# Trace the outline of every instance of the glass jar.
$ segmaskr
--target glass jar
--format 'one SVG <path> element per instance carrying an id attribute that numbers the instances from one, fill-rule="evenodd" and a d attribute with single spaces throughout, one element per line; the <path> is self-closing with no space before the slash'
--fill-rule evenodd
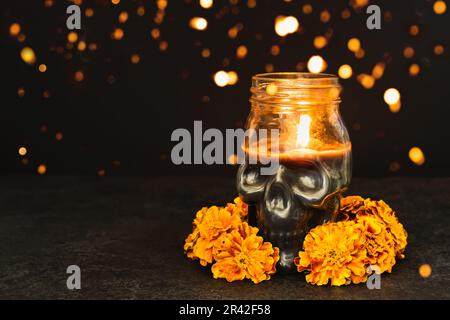
<path id="1" fill-rule="evenodd" d="M 311 228 L 329 221 L 334 221 L 339 207 L 341 194 L 349 185 L 351 177 L 351 145 L 348 133 L 339 112 L 340 94 L 341 89 L 336 76 L 324 74 L 294 73 L 270 73 L 253 76 L 252 81 L 251 111 L 248 117 L 246 127 L 256 134 L 256 139 L 244 143 L 245 160 L 240 166 L 237 176 L 237 187 L 240 197 L 254 209 L 257 225 L 265 240 L 280 248 L 280 259 L 279 266 L 281 270 L 291 270 L 295 268 L 293 261 L 301 248 L 304 237 Z M 269 174 L 263 174 L 261 168 L 267 166 L 267 162 L 249 161 L 262 153 L 261 145 L 269 146 L 266 152 L 271 160 L 277 158 L 277 168 Z M 277 133 L 277 148 L 272 148 L 267 134 L 259 135 L 260 129 L 273 130 Z"/>

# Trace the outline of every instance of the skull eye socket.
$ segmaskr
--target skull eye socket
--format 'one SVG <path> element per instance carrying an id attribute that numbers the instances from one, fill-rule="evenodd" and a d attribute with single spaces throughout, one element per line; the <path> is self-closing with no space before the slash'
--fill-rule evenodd
<path id="1" fill-rule="evenodd" d="M 320 201 L 325 197 L 329 190 L 329 178 L 326 169 L 318 164 L 312 162 L 307 166 L 294 169 L 289 167 L 285 172 L 285 179 L 289 179 L 290 184 L 294 193 L 302 198 L 307 203 L 314 203 Z"/>
<path id="2" fill-rule="evenodd" d="M 239 169 L 237 177 L 237 188 L 240 195 L 243 196 L 244 200 L 248 202 L 257 201 L 262 194 L 263 194 L 266 183 L 269 176 L 261 174 L 261 166 L 247 164 L 243 164 Z"/>

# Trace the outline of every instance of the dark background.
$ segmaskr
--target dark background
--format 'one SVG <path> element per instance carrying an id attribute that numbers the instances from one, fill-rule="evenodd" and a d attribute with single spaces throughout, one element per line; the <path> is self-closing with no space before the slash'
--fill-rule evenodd
<path id="1" fill-rule="evenodd" d="M 66 10 L 69 1 L 2 1 L 1 44 L 2 68 L 2 85 L 0 126 L 1 142 L 0 173 L 37 175 L 37 167 L 43 163 L 47 169 L 46 174 L 121 175 L 216 174 L 235 172 L 235 168 L 222 166 L 175 166 L 170 162 L 171 132 L 180 126 L 192 130 L 194 120 L 203 120 L 203 127 L 232 128 L 242 127 L 249 111 L 249 91 L 252 74 L 265 72 L 267 64 L 272 64 L 275 71 L 294 71 L 312 55 L 319 54 L 328 62 L 327 72 L 336 74 L 340 65 L 347 63 L 353 67 L 353 77 L 341 81 L 343 88 L 341 111 L 353 142 L 354 174 L 358 176 L 419 175 L 450 175 L 449 131 L 448 40 L 449 21 L 447 12 L 440 16 L 433 12 L 433 1 L 369 1 L 380 6 L 383 12 L 382 30 L 370 31 L 365 26 L 365 8 L 353 8 L 349 1 L 277 1 L 257 0 L 256 8 L 249 8 L 246 1 L 214 1 L 213 7 L 207 10 L 200 7 L 197 1 L 169 1 L 162 21 L 155 21 L 158 9 L 155 1 L 121 1 L 117 6 L 106 0 L 81 2 L 82 13 L 88 8 L 94 9 L 94 17 L 82 16 L 82 29 L 78 31 L 78 41 L 97 44 L 97 50 L 77 51 L 77 44 L 67 45 Z M 282 39 L 274 32 L 274 20 L 277 15 L 294 15 L 300 21 L 300 30 Z M 358 74 L 371 72 L 374 65 L 382 60 L 387 63 L 385 72 L 372 89 L 365 89 L 357 81 Z M 220 88 L 213 82 L 213 74 L 220 70 L 235 70 L 240 78 L 236 85 Z M 393 114 L 383 100 L 383 92 L 390 87 L 396 87 L 401 93 L 402 110 Z M 359 60 L 347 48 L 347 40 L 353 37 L 359 38 L 366 55 Z M 421 167 L 408 160 L 408 150 L 416 145 L 423 150 L 426 160 Z M 29 65 L 20 59 L 20 50 L 26 46 L 32 47 L 37 57 L 36 64 Z M 200 31 L 189 28 L 189 20 L 196 15 L 208 19 L 208 30 Z M 326 47 L 320 50 L 313 48 L 313 38 L 328 32 L 332 34 Z M 16 21 L 21 26 L 22 42 L 9 35 L 9 26 Z M 235 39 L 229 39 L 228 30 L 240 22 L 243 27 Z M 248 55 L 242 60 L 236 58 L 236 48 L 241 45 L 248 47 Z M 420 74 L 413 78 L 407 73 L 412 62 L 421 66 Z M 111 39 L 111 33 L 117 26 L 123 29 L 124 37 L 120 41 Z M 415 55 L 407 60 L 402 53 L 406 46 L 414 47 Z M 327 9 L 332 16 L 328 23 L 321 22 L 320 13 Z M 121 11 L 128 11 L 128 21 L 122 24 L 117 21 Z M 436 44 L 442 44 L 446 51 L 441 55 L 435 55 L 433 49 Z M 302 5 L 312 3 L 313 11 L 308 16 L 302 12 Z M 420 33 L 412 37 L 408 28 L 417 23 Z M 74 73 L 80 70 L 84 73 L 84 81 L 74 81 Z M 274 57 L 270 51 L 272 45 L 280 45 L 280 54 Z M 153 39 L 149 33 L 157 27 L 161 34 L 159 39 Z M 139 54 L 140 61 L 137 65 L 130 62 L 131 54 Z M 205 48 L 210 48 L 211 56 L 203 59 L 200 52 Z M 25 157 L 18 155 L 18 148 L 24 146 L 29 150 Z M 351 16 L 343 20 L 341 11 L 350 8 Z M 47 72 L 40 73 L 37 66 L 42 63 L 47 64 Z M 146 9 L 142 17 L 135 13 L 140 5 Z M 159 50 L 162 41 L 169 43 L 166 51 Z M 17 93 L 22 86 L 26 94 L 20 98 Z M 55 138 L 57 133 L 63 133 L 62 141 Z"/>

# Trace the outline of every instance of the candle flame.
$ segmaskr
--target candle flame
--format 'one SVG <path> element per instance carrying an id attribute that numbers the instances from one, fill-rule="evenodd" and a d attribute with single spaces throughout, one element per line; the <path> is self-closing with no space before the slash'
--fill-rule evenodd
<path id="1" fill-rule="evenodd" d="M 307 147 L 309 143 L 310 137 L 310 131 L 311 117 L 308 115 L 301 115 L 299 119 L 299 124 L 297 130 L 297 145 L 301 147 Z"/>

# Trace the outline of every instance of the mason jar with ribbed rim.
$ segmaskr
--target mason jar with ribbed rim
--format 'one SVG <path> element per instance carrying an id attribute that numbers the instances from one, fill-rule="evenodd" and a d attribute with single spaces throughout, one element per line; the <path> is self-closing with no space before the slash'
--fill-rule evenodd
<path id="1" fill-rule="evenodd" d="M 349 185 L 351 177 L 351 145 L 348 133 L 340 114 L 339 109 L 341 87 L 336 76 L 325 74 L 295 73 L 268 73 L 256 75 L 252 78 L 251 97 L 251 110 L 247 120 L 246 128 L 258 133 L 260 129 L 276 129 L 278 139 L 277 150 L 264 151 L 272 158 L 276 157 L 278 165 L 272 174 L 261 174 L 261 168 L 268 165 L 248 160 L 259 156 L 261 145 L 272 146 L 267 141 L 267 135 L 257 136 L 256 140 L 244 143 L 245 161 L 240 167 L 237 176 L 237 187 L 240 197 L 253 208 L 256 222 L 265 240 L 280 248 L 280 259 L 279 266 L 281 270 L 294 270 L 293 261 L 301 248 L 304 237 L 311 228 L 329 221 L 334 221 L 339 207 L 341 194 Z"/>

